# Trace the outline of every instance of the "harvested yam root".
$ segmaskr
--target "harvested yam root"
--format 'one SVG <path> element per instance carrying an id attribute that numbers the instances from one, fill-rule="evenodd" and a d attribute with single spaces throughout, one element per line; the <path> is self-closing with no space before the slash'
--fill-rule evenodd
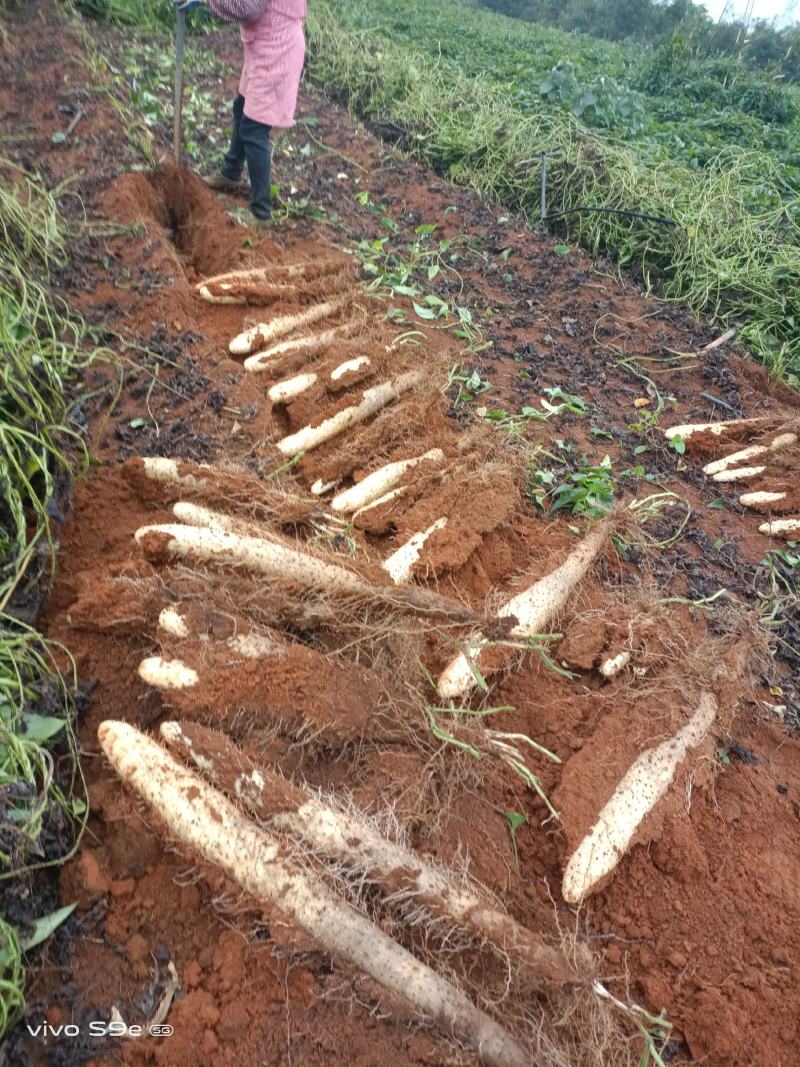
<path id="1" fill-rule="evenodd" d="M 559 984 L 589 982 L 588 978 L 582 980 L 562 952 L 550 946 L 539 937 L 496 908 L 475 889 L 459 887 L 454 877 L 425 861 L 421 856 L 379 834 L 362 814 L 342 811 L 288 782 L 285 778 L 261 765 L 254 764 L 245 753 L 221 733 L 190 723 L 166 722 L 161 727 L 162 739 L 181 757 L 194 763 L 204 777 L 274 828 L 295 835 L 315 851 L 343 866 L 360 879 L 365 877 L 395 901 L 405 898 L 434 917 L 448 919 L 491 943 L 544 982 Z"/>
<path id="2" fill-rule="evenodd" d="M 668 428 L 663 432 L 668 439 L 679 437 L 685 439 L 695 436 L 708 436 L 725 440 L 738 436 L 744 430 L 749 431 L 755 429 L 764 428 L 779 421 L 774 417 L 767 416 L 704 423 L 684 424 Z"/>
<path id="3" fill-rule="evenodd" d="M 384 691 L 379 677 L 353 664 L 346 665 L 309 647 L 288 640 L 274 631 L 254 630 L 239 620 L 230 620 L 236 631 L 224 639 L 210 639 L 198 608 L 177 604 L 163 610 L 159 618 L 159 633 L 162 655 L 145 658 L 138 669 L 143 681 L 161 690 L 167 703 L 192 720 L 224 721 L 245 711 L 248 725 L 262 726 L 280 722 L 282 733 L 296 739 L 312 738 L 324 742 L 348 743 L 362 738 L 372 740 L 398 740 L 401 730 L 402 698 Z M 325 677 L 325 687 L 315 683 Z"/>
<path id="4" fill-rule="evenodd" d="M 331 505 L 333 511 L 345 514 L 353 513 L 378 500 L 395 487 L 407 473 L 420 464 L 438 465 L 444 463 L 445 457 L 441 449 L 435 448 L 419 456 L 393 462 L 381 467 L 358 482 L 351 488 L 340 493 L 333 498 Z"/>
<path id="5" fill-rule="evenodd" d="M 611 679 L 617 676 L 630 664 L 632 657 L 632 652 L 629 650 L 623 650 L 616 655 L 605 659 L 601 664 L 599 668 L 599 672 L 604 679 Z"/>
<path id="6" fill-rule="evenodd" d="M 243 365 L 246 371 L 253 373 L 271 372 L 279 360 L 290 353 L 307 352 L 313 355 L 322 352 L 338 339 L 351 336 L 362 325 L 357 319 L 349 321 L 316 333 L 281 342 L 247 358 Z"/>
<path id="7" fill-rule="evenodd" d="M 607 543 L 613 528 L 613 520 L 607 518 L 597 525 L 559 567 L 508 601 L 497 614 L 501 617 L 515 620 L 509 636 L 513 638 L 530 638 L 543 633 L 565 606 L 572 592 L 585 575 Z M 497 668 L 497 663 L 488 663 L 483 652 L 486 642 L 479 640 L 470 644 L 466 652 L 458 655 L 443 671 L 438 681 L 438 691 L 444 699 L 455 699 L 463 697 L 475 686 L 477 679 L 476 667 L 484 675 Z"/>
<path id="8" fill-rule="evenodd" d="M 563 898 L 570 904 L 578 904 L 611 874 L 636 838 L 644 821 L 670 789 L 678 771 L 690 750 L 698 748 L 710 734 L 720 709 L 721 702 L 735 701 L 739 695 L 739 680 L 745 668 L 749 646 L 742 641 L 713 669 L 708 687 L 700 694 L 697 705 L 689 721 L 675 734 L 637 757 L 600 811 L 596 822 L 572 854 L 565 868 L 562 885 Z"/>
<path id="9" fill-rule="evenodd" d="M 674 427 L 665 431 L 667 438 L 677 436 L 688 437 L 687 446 L 693 453 L 719 455 L 719 446 L 710 449 L 712 435 L 730 442 L 729 451 L 705 464 L 702 471 L 718 483 L 746 483 L 748 489 L 737 498 L 742 506 L 761 512 L 782 514 L 800 510 L 800 430 L 796 419 L 776 427 L 777 419 L 733 420 L 721 423 Z M 800 532 L 800 516 L 773 520 L 760 525 L 760 532 L 772 536 L 795 538 Z"/>
<path id="10" fill-rule="evenodd" d="M 304 295 L 319 296 L 325 291 L 335 290 L 337 280 L 340 285 L 349 283 L 350 277 L 349 263 L 333 260 L 256 268 L 231 272 L 209 278 L 195 286 L 200 298 L 211 303 L 233 305 L 264 305 L 289 297 L 296 299 Z"/>
<path id="11" fill-rule="evenodd" d="M 760 532 L 770 536 L 776 536 L 784 538 L 788 540 L 796 540 L 800 539 L 800 518 L 775 519 L 763 524 L 759 528 Z"/>
<path id="12" fill-rule="evenodd" d="M 318 381 L 318 375 L 313 372 L 307 372 L 282 381 L 271 387 L 268 391 L 268 399 L 275 404 L 283 404 L 309 390 Z"/>
<path id="13" fill-rule="evenodd" d="M 358 404 L 345 408 L 316 426 L 307 426 L 278 442 L 278 448 L 284 455 L 293 456 L 300 452 L 307 452 L 316 448 L 337 436 L 352 426 L 369 418 L 408 391 L 423 383 L 423 375 L 418 372 L 408 372 L 394 380 L 381 383 L 365 390 Z"/>
<path id="14" fill-rule="evenodd" d="M 370 365 L 370 359 L 365 356 L 360 356 L 339 363 L 326 375 L 321 367 L 319 373 L 312 371 L 300 373 L 291 378 L 285 379 L 270 387 L 268 391 L 268 396 L 271 402 L 277 404 L 284 404 L 309 391 L 320 380 L 321 375 L 324 382 L 326 376 L 329 383 L 337 382 L 348 374 L 352 374 Z"/>
<path id="15" fill-rule="evenodd" d="M 381 457 L 380 462 L 418 455 L 430 446 L 421 449 L 420 427 L 430 428 L 426 438 L 434 437 L 443 441 L 452 440 L 449 427 L 442 417 L 440 398 L 433 389 L 416 389 L 404 397 L 401 412 L 395 404 L 386 406 L 367 422 L 362 422 L 345 435 L 331 442 L 324 452 L 303 461 L 301 471 L 308 479 L 326 484 L 344 485 L 345 479 L 355 480 L 374 469 L 367 465 L 376 462 L 376 457 Z M 363 388 L 359 383 L 350 394 L 358 396 L 354 390 Z"/>
<path id="16" fill-rule="evenodd" d="M 228 469 L 163 457 L 135 457 L 123 463 L 123 472 L 142 500 L 155 504 L 178 498 L 201 499 L 210 505 L 224 507 L 245 518 L 263 522 L 275 522 L 285 526 L 303 525 L 328 517 L 313 498 L 306 498 L 273 482 L 264 482 L 244 470 Z"/>
<path id="17" fill-rule="evenodd" d="M 438 470 L 427 466 L 420 469 L 411 484 L 414 492 L 396 506 L 391 506 L 380 515 L 374 512 L 360 515 L 355 523 L 357 528 L 376 533 L 391 533 L 394 529 L 397 544 L 404 544 L 444 515 L 448 518 L 447 526 L 428 543 L 425 553 L 425 577 L 438 577 L 457 571 L 516 510 L 519 503 L 519 487 L 503 467 L 477 458 L 481 453 L 473 453 L 459 457 L 459 462 Z"/>
<path id="18" fill-rule="evenodd" d="M 239 566 L 252 573 L 264 574 L 292 585 L 323 590 L 331 596 L 383 603 L 402 611 L 442 618 L 460 625 L 486 627 L 488 622 L 466 607 L 423 589 L 402 589 L 372 584 L 353 571 L 289 547 L 276 540 L 227 532 L 231 520 L 227 516 L 206 512 L 210 520 L 218 524 L 213 529 L 176 524 L 165 524 L 142 527 L 134 534 L 146 557 L 153 563 L 168 559 L 181 559 Z"/>
<path id="19" fill-rule="evenodd" d="M 230 343 L 229 350 L 233 355 L 248 355 L 267 345 L 271 341 L 289 335 L 302 328 L 330 317 L 345 306 L 345 298 L 340 298 L 314 305 L 296 314 L 276 317 L 267 323 L 259 323 L 235 337 Z"/>
<path id="20" fill-rule="evenodd" d="M 622 779 L 610 799 L 601 810 L 593 827 L 569 859 L 563 876 L 562 895 L 569 904 L 578 904 L 613 870 L 628 849 L 642 822 L 668 790 L 689 749 L 696 748 L 707 735 L 717 715 L 718 703 L 714 694 L 704 692 L 691 719 L 677 734 L 639 756 Z"/>
<path id="21" fill-rule="evenodd" d="M 457 988 L 411 954 L 358 911 L 339 900 L 322 880 L 291 858 L 278 839 L 246 817 L 224 794 L 181 765 L 155 741 L 125 723 L 106 721 L 98 729 L 99 744 L 124 783 L 146 801 L 172 838 L 213 864 L 259 901 L 269 902 L 289 916 L 326 951 L 358 968 L 386 988 L 393 990 L 442 1029 L 472 1047 L 488 1067 L 526 1067 L 531 1061 L 515 1037 L 477 1007 Z"/>
<path id="22" fill-rule="evenodd" d="M 390 556 L 383 563 L 383 567 L 389 574 L 395 584 L 402 584 L 410 580 L 415 566 L 427 541 L 434 533 L 445 528 L 448 521 L 447 517 L 440 517 L 425 530 L 416 533 Z"/>

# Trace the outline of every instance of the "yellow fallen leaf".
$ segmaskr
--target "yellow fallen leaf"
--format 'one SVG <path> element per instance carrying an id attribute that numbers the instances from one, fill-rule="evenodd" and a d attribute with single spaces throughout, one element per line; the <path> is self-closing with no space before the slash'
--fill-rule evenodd
<path id="1" fill-rule="evenodd" d="M 641 408 L 646 407 L 650 405 L 650 399 L 645 397 L 641 397 L 634 400 L 634 406 L 637 408 Z"/>

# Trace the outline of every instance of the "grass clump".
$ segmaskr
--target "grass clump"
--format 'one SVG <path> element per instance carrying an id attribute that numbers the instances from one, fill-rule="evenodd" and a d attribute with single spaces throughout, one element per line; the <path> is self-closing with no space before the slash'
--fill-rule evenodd
<path id="1" fill-rule="evenodd" d="M 24 573 L 41 540 L 51 543 L 49 508 L 59 475 L 63 477 L 75 468 L 75 451 L 85 460 L 86 450 L 79 432 L 70 423 L 67 395 L 72 381 L 88 359 L 79 352 L 85 341 L 83 325 L 53 303 L 45 281 L 51 269 L 65 265 L 66 236 L 60 226 L 55 196 L 34 180 L 25 177 L 18 183 L 0 180 L 0 246 L 3 252 L 0 268 L 0 347 L 3 357 L 0 372 L 0 609 Z"/>
<path id="2" fill-rule="evenodd" d="M 69 657 L 21 619 L 34 614 L 55 564 L 52 522 L 59 488 L 82 469 L 89 458 L 75 407 L 70 406 L 80 372 L 96 354 L 88 351 L 86 326 L 51 294 L 52 272 L 66 264 L 68 235 L 56 202 L 63 189 L 52 191 L 5 160 L 0 162 L 0 527 L 0 800 L 0 881 L 23 878 L 33 867 L 60 862 L 76 835 L 69 821 L 85 817 L 84 802 L 67 799 L 76 776 L 80 773 L 72 727 L 75 671 L 61 672 Z M 54 929 L 53 916 L 23 915 L 24 931 L 15 930 L 6 914 L 0 914 L 0 1037 L 24 1012 L 23 953 Z"/>

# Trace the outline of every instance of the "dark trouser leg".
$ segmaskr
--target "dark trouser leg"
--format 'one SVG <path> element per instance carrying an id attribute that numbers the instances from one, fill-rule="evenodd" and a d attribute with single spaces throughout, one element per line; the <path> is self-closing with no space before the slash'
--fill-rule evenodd
<path id="1" fill-rule="evenodd" d="M 246 158 L 251 189 L 251 211 L 257 219 L 271 219 L 271 173 L 272 145 L 270 139 L 270 126 L 242 115 L 239 127 L 239 133 Z"/>
<path id="2" fill-rule="evenodd" d="M 233 181 L 238 181 L 241 177 L 245 159 L 245 150 L 240 133 L 240 124 L 242 119 L 245 100 L 242 95 L 237 95 L 233 104 L 233 128 L 230 147 L 224 158 L 222 169 L 223 176 Z"/>

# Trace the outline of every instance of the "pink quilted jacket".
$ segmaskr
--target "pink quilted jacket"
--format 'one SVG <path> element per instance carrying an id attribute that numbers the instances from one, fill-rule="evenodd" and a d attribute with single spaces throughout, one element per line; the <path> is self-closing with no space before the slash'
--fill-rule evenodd
<path id="1" fill-rule="evenodd" d="M 266 8 L 261 16 L 253 21 L 240 23 L 240 33 L 244 48 L 244 63 L 238 90 L 245 99 L 244 115 L 272 127 L 287 128 L 293 125 L 299 87 L 305 56 L 305 41 L 302 22 L 307 13 L 307 0 L 268 0 Z M 225 7 L 232 12 L 238 0 L 225 0 Z M 246 0 L 242 0 L 241 9 L 243 13 L 247 7 Z M 210 0 L 209 5 L 214 12 L 214 0 Z"/>

